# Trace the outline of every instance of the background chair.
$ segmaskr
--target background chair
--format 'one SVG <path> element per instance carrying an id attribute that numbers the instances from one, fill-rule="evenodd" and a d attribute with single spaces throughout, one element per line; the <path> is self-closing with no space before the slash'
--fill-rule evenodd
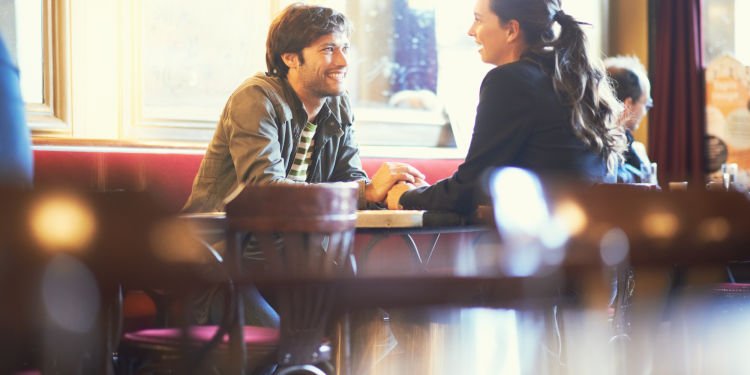
<path id="1" fill-rule="evenodd" d="M 224 314 L 218 325 L 191 326 L 187 322 L 188 318 L 183 316 L 176 327 L 159 327 L 142 329 L 124 334 L 119 347 L 118 358 L 119 372 L 124 374 L 143 373 L 156 374 L 167 373 L 231 373 L 230 367 L 231 362 L 228 340 L 229 327 L 235 320 L 235 307 L 236 302 L 233 281 L 227 278 L 216 282 L 226 288 Z M 251 373 L 270 374 L 275 368 L 274 361 L 278 345 L 279 329 L 253 326 L 243 326 L 243 338 L 246 351 L 243 368 Z M 170 300 L 177 300 L 181 315 L 189 315 L 192 307 L 190 303 L 190 291 L 169 289 L 161 289 L 161 293 L 168 293 Z M 205 286 L 195 290 L 206 290 Z"/>
<path id="2" fill-rule="evenodd" d="M 583 260 L 585 255 L 599 253 L 602 260 L 620 268 L 633 268 L 635 287 L 626 282 L 620 289 L 632 294 L 632 299 L 621 307 L 624 311 L 615 317 L 615 333 L 626 333 L 629 338 L 625 341 L 621 361 L 624 371 L 638 372 L 650 366 L 658 373 L 681 373 L 704 367 L 709 372 L 725 372 L 707 360 L 722 350 L 706 340 L 715 333 L 728 327 L 706 319 L 714 304 L 708 296 L 718 292 L 716 286 L 724 280 L 726 264 L 731 261 L 749 259 L 750 234 L 745 229 L 750 223 L 750 200 L 738 192 L 682 191 L 656 193 L 624 189 L 616 192 L 591 191 L 577 194 L 577 200 L 586 214 L 589 224 L 587 229 L 571 241 L 568 254 L 571 260 Z M 704 329 L 710 322 L 711 330 Z M 741 329 L 735 322 L 729 323 Z"/>
<path id="3" fill-rule="evenodd" d="M 41 369 L 46 373 L 113 373 L 113 353 L 119 339 L 121 286 L 143 287 L 147 285 L 182 290 L 211 281 L 195 277 L 194 268 L 203 260 L 197 243 L 190 238 L 188 229 L 162 210 L 147 195 L 138 193 L 86 193 L 55 189 L 38 189 L 32 191 L 0 190 L 0 237 L 0 294 L 6 299 L 0 312 L 1 346 L 9 351 L 0 360 L 1 369 L 11 371 L 27 364 Z"/>
<path id="4" fill-rule="evenodd" d="M 712 327 L 713 331 L 703 330 L 705 312 L 711 305 L 706 295 L 717 294 L 716 285 L 724 280 L 726 262 L 747 259 L 750 255 L 750 232 L 744 229 L 750 224 L 750 202 L 745 195 L 735 192 L 680 191 L 664 192 L 645 190 L 639 187 L 616 185 L 587 187 L 564 185 L 543 184 L 536 178 L 516 169 L 502 177 L 521 177 L 506 180 L 507 184 L 498 182 L 502 171 L 493 177 L 495 216 L 506 253 L 516 244 L 519 253 L 538 261 L 535 268 L 524 262 L 522 271 L 540 273 L 561 272 L 577 304 L 567 305 L 568 324 L 562 338 L 566 367 L 574 372 L 580 367 L 604 373 L 636 373 L 651 369 L 659 373 L 682 373 L 701 365 L 700 360 L 716 354 L 717 348 L 700 343 L 725 325 Z M 633 269 L 636 286 L 629 306 L 623 305 L 629 313 L 615 316 L 615 327 L 601 326 L 606 322 L 612 269 Z M 610 338 L 623 331 L 629 334 L 626 340 L 612 340 L 613 345 L 606 344 Z M 632 285 L 622 283 L 621 292 L 629 293 Z M 497 209 L 502 202 L 507 205 L 507 210 Z M 591 357 L 606 359 L 595 364 Z M 525 208 L 518 205 L 523 201 L 527 202 Z M 536 251 L 538 258 L 530 257 Z M 503 184 L 506 190 L 498 190 Z"/>
<path id="5" fill-rule="evenodd" d="M 191 253 L 196 264 L 191 269 L 194 273 L 188 277 L 203 281 L 198 283 L 187 279 L 181 287 L 165 286 L 160 283 L 147 283 L 127 284 L 135 289 L 158 290 L 157 301 L 168 298 L 176 308 L 176 327 L 153 327 L 125 333 L 119 346 L 118 365 L 120 372 L 128 374 L 137 373 L 159 374 L 184 373 L 232 373 L 227 331 L 236 319 L 235 311 L 238 301 L 234 283 L 220 257 L 208 244 L 195 238 L 186 224 L 195 224 L 181 217 L 174 222 L 176 226 L 170 230 L 172 236 L 161 241 L 175 241 L 174 245 L 183 249 L 168 256 L 180 258 Z M 257 374 L 270 374 L 275 368 L 274 361 L 278 344 L 279 330 L 272 328 L 245 326 L 243 330 L 243 339 L 247 352 L 244 356 L 243 369 Z M 200 326 L 189 325 L 192 310 L 193 292 L 206 291 L 217 285 L 225 291 L 223 315 L 218 325 Z M 161 315 L 167 315 L 164 310 Z"/>

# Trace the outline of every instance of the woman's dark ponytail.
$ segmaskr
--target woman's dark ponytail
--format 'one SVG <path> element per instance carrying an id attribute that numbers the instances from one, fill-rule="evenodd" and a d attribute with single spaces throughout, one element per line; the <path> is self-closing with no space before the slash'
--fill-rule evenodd
<path id="1" fill-rule="evenodd" d="M 572 108 L 572 125 L 577 134 L 588 144 L 603 154 L 607 160 L 611 171 L 619 163 L 621 154 L 625 147 L 624 133 L 616 123 L 622 109 L 613 92 L 601 63 L 597 64 L 589 56 L 586 35 L 579 22 L 573 17 L 558 9 L 551 18 L 560 25 L 560 32 L 557 38 L 548 44 L 554 55 L 553 83 L 556 91 Z"/>

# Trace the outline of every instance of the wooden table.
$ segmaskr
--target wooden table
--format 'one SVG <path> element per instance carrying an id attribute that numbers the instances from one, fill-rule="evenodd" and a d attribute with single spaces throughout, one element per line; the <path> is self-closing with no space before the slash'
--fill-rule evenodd
<path id="1" fill-rule="evenodd" d="M 387 238 L 397 235 L 402 241 L 412 258 L 414 265 L 421 267 L 428 265 L 440 238 L 441 234 L 452 233 L 480 233 L 488 231 L 488 227 L 478 223 L 478 218 L 462 216 L 451 212 L 439 212 L 415 210 L 359 210 L 357 214 L 356 231 L 357 235 L 371 235 L 369 241 L 363 246 L 357 250 L 358 256 L 358 264 L 363 267 L 367 262 L 374 247 Z M 223 239 L 226 216 L 224 212 L 200 213 L 184 214 L 180 216 L 196 227 L 197 231 L 207 238 L 211 237 L 219 240 Z M 432 236 L 428 251 L 420 250 L 413 238 L 413 234 L 426 234 Z"/>

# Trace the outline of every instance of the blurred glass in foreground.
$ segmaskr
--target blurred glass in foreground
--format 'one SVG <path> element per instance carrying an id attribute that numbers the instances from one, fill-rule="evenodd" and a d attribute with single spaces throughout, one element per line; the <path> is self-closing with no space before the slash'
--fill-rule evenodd
<path id="1" fill-rule="evenodd" d="M 569 239 L 571 230 L 577 230 L 586 223 L 585 215 L 571 202 L 557 207 L 556 215 L 551 215 L 540 179 L 533 174 L 520 168 L 501 168 L 490 177 L 490 191 L 493 201 L 495 222 L 502 240 L 502 249 L 499 261 L 499 267 L 506 274 L 512 276 L 530 276 L 540 271 L 543 266 L 558 266 L 564 254 L 560 252 Z M 546 260 L 553 260 L 552 264 L 546 264 Z"/>

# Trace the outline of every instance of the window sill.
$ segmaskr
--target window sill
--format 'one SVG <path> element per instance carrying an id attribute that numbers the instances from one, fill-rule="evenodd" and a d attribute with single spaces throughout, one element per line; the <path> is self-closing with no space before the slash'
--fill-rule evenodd
<path id="1" fill-rule="evenodd" d="M 68 138 L 53 138 L 33 137 L 33 148 L 36 150 L 43 150 L 93 152 L 137 153 L 150 153 L 199 154 L 201 155 L 205 153 L 205 145 L 201 144 L 170 142 L 160 142 L 156 143 L 113 140 L 90 139 Z"/>
<path id="2" fill-rule="evenodd" d="M 115 140 L 85 139 L 71 138 L 56 138 L 34 137 L 33 141 L 34 149 L 43 150 L 87 151 L 129 153 L 164 153 L 187 154 L 205 154 L 205 144 L 201 143 L 159 142 L 142 142 Z M 364 158 L 422 159 L 465 159 L 465 151 L 457 148 L 380 146 L 371 146 L 365 145 L 360 147 L 360 155 Z"/>

